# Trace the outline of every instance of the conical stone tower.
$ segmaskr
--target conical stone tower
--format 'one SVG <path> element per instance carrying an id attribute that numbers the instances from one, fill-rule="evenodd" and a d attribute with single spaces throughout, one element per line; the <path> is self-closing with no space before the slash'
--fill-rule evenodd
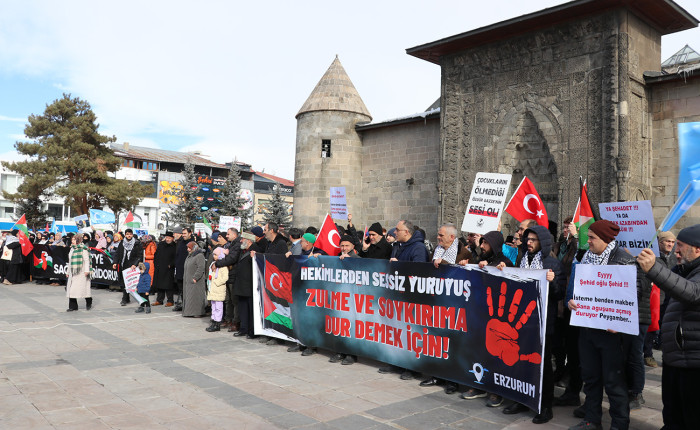
<path id="1" fill-rule="evenodd" d="M 320 227 L 326 213 L 330 212 L 329 196 L 331 187 L 345 187 L 349 212 L 353 214 L 353 221 L 362 220 L 362 180 L 362 142 L 355 130 L 355 124 L 372 121 L 370 114 L 339 60 L 337 56 L 296 115 L 297 122 L 293 224 L 301 229 L 310 226 Z"/>

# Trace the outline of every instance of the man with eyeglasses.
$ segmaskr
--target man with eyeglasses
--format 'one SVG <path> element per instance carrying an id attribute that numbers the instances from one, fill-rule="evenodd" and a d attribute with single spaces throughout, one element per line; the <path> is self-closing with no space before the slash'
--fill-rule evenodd
<path id="1" fill-rule="evenodd" d="M 362 243 L 362 248 L 359 253 L 360 257 L 366 258 L 385 259 L 389 259 L 391 256 L 392 248 L 383 235 L 383 228 L 379 222 L 374 222 L 367 231 L 367 236 Z"/>

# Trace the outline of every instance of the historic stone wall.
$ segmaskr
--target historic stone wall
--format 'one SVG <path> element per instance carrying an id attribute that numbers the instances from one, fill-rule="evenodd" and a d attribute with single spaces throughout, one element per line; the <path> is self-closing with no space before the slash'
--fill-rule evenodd
<path id="1" fill-rule="evenodd" d="M 313 111 L 298 116 L 297 123 L 293 225 L 302 228 L 313 226 L 320 227 L 326 214 L 330 212 L 329 192 L 331 186 L 345 186 L 348 204 L 354 212 L 354 216 L 362 217 L 362 184 L 360 172 L 362 160 L 362 143 L 354 128 L 357 123 L 368 122 L 370 118 L 361 114 L 339 111 Z M 321 152 L 322 139 L 331 139 L 331 158 L 322 158 Z"/>
<path id="2" fill-rule="evenodd" d="M 362 180 L 363 184 L 362 203 L 362 217 L 358 217 L 355 223 L 359 228 L 378 221 L 387 229 L 395 227 L 398 220 L 405 218 L 410 220 L 425 230 L 428 237 L 432 242 L 436 241 L 439 207 L 437 188 L 438 176 L 440 129 L 439 118 L 362 131 L 363 149 Z M 462 216 L 448 221 L 461 224 Z M 355 210 L 350 208 L 355 219 Z"/>
<path id="3" fill-rule="evenodd" d="M 640 197 L 651 188 L 649 173 L 639 163 L 649 139 L 640 130 L 630 131 L 630 123 L 637 127 L 637 120 L 646 110 L 646 98 L 642 81 L 633 86 L 630 70 L 641 79 L 640 69 L 652 64 L 649 55 L 630 51 L 630 37 L 639 41 L 640 50 L 656 40 L 654 31 L 622 10 L 563 24 L 504 41 L 477 47 L 442 59 L 442 103 L 440 192 L 442 197 L 440 220 L 462 219 L 475 175 L 479 170 L 514 174 L 513 190 L 524 173 L 530 176 L 544 168 L 544 175 L 532 179 L 547 204 L 549 219 L 558 222 L 573 214 L 579 193 L 579 175 L 587 179 L 592 202 L 624 200 Z M 506 215 L 504 233 L 513 230 L 514 220 Z M 639 98 L 630 102 L 632 92 Z"/>
<path id="4" fill-rule="evenodd" d="M 651 200 L 654 211 L 655 220 L 658 226 L 675 202 L 678 194 L 679 153 L 678 148 L 678 133 L 677 124 L 688 122 L 700 122 L 700 78 L 692 77 L 687 80 L 677 80 L 670 82 L 656 83 L 651 86 L 651 113 L 653 117 L 653 142 L 651 157 L 653 191 Z M 677 233 L 681 228 L 700 223 L 700 204 L 695 204 L 672 230 Z"/>

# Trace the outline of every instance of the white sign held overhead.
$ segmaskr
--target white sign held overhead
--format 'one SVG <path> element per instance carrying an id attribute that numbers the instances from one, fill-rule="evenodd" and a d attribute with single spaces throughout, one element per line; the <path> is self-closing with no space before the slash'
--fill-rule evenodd
<path id="1" fill-rule="evenodd" d="M 609 203 L 599 203 L 599 209 L 601 218 L 615 223 L 620 227 L 620 231 L 617 236 L 616 240 L 619 246 L 628 250 L 632 255 L 637 256 L 643 248 L 650 247 L 658 258 L 659 252 L 658 244 L 655 240 L 649 245 L 648 240 L 654 236 L 656 230 L 651 203 L 649 200 L 643 201 L 617 202 Z"/>
<path id="2" fill-rule="evenodd" d="M 348 214 L 346 196 L 346 192 L 345 187 L 330 187 L 330 214 L 332 219 L 337 219 L 348 220 Z"/>
<path id="3" fill-rule="evenodd" d="M 508 174 L 478 172 L 475 178 L 470 197 L 461 229 L 463 231 L 484 234 L 490 231 L 497 230 L 509 188 L 512 176 Z"/>

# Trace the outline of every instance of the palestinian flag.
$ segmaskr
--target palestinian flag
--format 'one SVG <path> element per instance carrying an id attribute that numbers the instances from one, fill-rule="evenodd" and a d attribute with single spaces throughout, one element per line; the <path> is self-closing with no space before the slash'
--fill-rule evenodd
<path id="1" fill-rule="evenodd" d="M 213 232 L 213 229 L 208 219 L 204 216 L 201 218 L 203 219 L 203 223 L 205 227 L 205 233 L 209 236 L 211 236 Z"/>
<path id="2" fill-rule="evenodd" d="M 42 251 L 40 258 L 37 258 L 36 254 L 33 254 L 33 264 L 35 268 L 39 268 L 45 271 L 49 267 L 53 267 L 52 257 L 48 255 L 47 251 Z"/>
<path id="3" fill-rule="evenodd" d="M 589 248 L 588 241 L 588 230 L 591 224 L 596 221 L 595 216 L 592 210 L 587 192 L 587 185 L 585 181 L 583 181 L 581 187 L 581 195 L 572 221 L 575 223 L 578 232 L 579 244 L 578 248 L 587 250 Z"/>
<path id="4" fill-rule="evenodd" d="M 283 325 L 292 330 L 292 322 L 289 307 L 285 307 L 278 303 L 272 301 L 266 291 L 262 293 L 263 299 L 263 304 L 264 312 L 263 317 L 267 320 L 273 323 Z"/>
<path id="5" fill-rule="evenodd" d="M 135 220 L 135 218 L 132 212 L 130 211 L 129 211 L 124 222 L 127 227 L 130 228 L 139 228 L 141 227 L 141 223 Z"/>
<path id="6" fill-rule="evenodd" d="M 11 230 L 18 229 L 19 231 L 17 236 L 19 240 L 21 247 L 22 255 L 26 256 L 33 250 L 33 246 L 29 238 L 29 234 L 26 222 L 25 213 L 21 217 L 12 228 Z"/>

